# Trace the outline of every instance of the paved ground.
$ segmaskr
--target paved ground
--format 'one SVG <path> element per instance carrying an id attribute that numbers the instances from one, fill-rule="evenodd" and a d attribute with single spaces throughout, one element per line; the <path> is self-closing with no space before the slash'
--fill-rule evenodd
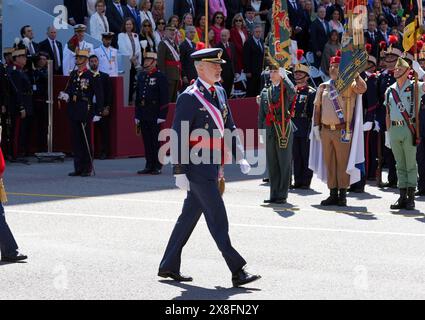
<path id="1" fill-rule="evenodd" d="M 317 206 L 328 191 L 320 181 L 314 180 L 312 191 L 290 193 L 290 205 L 272 207 L 262 205 L 262 200 L 268 197 L 268 187 L 256 177 L 243 177 L 235 166 L 227 169 L 227 188 L 225 196 L 230 222 L 231 237 L 234 245 L 248 261 L 250 269 L 264 277 L 247 289 L 231 289 L 230 274 L 211 237 L 202 218 L 184 251 L 182 271 L 193 276 L 195 281 L 189 284 L 180 284 L 160 280 L 156 275 L 158 265 L 170 233 L 180 210 L 185 194 L 174 187 L 170 167 L 166 168 L 162 177 L 138 176 L 134 173 L 143 167 L 143 160 L 139 159 L 97 161 L 98 176 L 91 178 L 70 178 L 65 175 L 72 169 L 69 159 L 63 164 L 9 165 L 5 178 L 10 201 L 6 208 L 8 220 L 23 251 L 31 257 L 26 264 L 0 264 L 0 299 L 300 299 L 382 299 L 386 298 L 425 299 L 425 198 L 418 198 L 416 211 L 409 215 L 390 212 L 389 205 L 396 198 L 392 190 L 388 192 L 369 186 L 365 195 L 349 198 L 349 207 L 343 211 L 338 208 L 324 210 Z"/>

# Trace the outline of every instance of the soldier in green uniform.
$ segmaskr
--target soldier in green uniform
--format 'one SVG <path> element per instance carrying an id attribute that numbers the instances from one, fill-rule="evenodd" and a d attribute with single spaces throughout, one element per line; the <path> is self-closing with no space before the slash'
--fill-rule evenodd
<path id="1" fill-rule="evenodd" d="M 416 161 L 416 144 L 417 146 L 415 119 L 416 118 L 415 103 L 417 98 L 419 102 L 424 92 L 424 82 L 419 82 L 417 95 L 415 97 L 415 88 L 414 81 L 409 80 L 409 75 L 410 67 L 408 62 L 402 58 L 399 58 L 395 68 L 394 75 L 396 82 L 387 89 L 385 94 L 386 116 L 386 120 L 387 132 L 385 132 L 385 142 L 386 146 L 392 149 L 396 162 L 396 167 L 398 179 L 398 186 L 400 190 L 400 196 L 396 203 L 391 205 L 391 209 L 402 209 L 413 210 L 415 206 L 414 200 L 418 173 Z M 412 67 L 418 73 L 418 79 L 423 79 L 425 73 L 417 61 L 413 61 Z"/>
<path id="2" fill-rule="evenodd" d="M 260 106 L 258 124 L 259 129 L 266 129 L 266 154 L 270 180 L 270 198 L 263 203 L 277 203 L 282 204 L 286 203 L 291 177 L 292 149 L 293 145 L 293 125 L 291 121 L 291 115 L 293 114 L 294 100 L 296 94 L 294 85 L 289 79 L 284 68 L 279 68 L 279 66 L 269 55 L 269 64 L 271 84 L 263 89 L 260 95 Z M 282 114 L 282 108 L 284 108 L 283 117 Z M 281 94 L 281 88 L 283 88 L 283 92 Z"/>

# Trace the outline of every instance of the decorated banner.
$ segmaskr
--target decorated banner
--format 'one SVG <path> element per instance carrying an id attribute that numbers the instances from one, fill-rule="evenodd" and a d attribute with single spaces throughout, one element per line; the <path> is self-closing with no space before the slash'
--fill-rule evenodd
<path id="1" fill-rule="evenodd" d="M 345 26 L 345 31 L 343 35 L 341 44 L 342 48 L 341 59 L 338 78 L 336 82 L 336 90 L 341 93 L 346 90 L 351 84 L 358 74 L 362 72 L 366 69 L 368 56 L 365 50 L 364 36 L 363 31 L 365 24 L 367 24 L 367 13 L 366 0 L 351 0 L 346 3 L 347 22 Z"/>
<path id="2" fill-rule="evenodd" d="M 288 68 L 291 63 L 291 56 L 289 50 L 291 43 L 290 37 L 291 33 L 291 29 L 288 12 L 286 0 L 274 0 L 272 10 L 272 28 L 271 33 L 269 37 L 269 49 L 270 55 L 281 67 Z"/>

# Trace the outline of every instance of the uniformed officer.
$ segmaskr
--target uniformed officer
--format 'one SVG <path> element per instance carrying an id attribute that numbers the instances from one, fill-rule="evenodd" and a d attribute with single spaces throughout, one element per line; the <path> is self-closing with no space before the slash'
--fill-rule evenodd
<path id="1" fill-rule="evenodd" d="M 13 65 L 13 59 L 12 54 L 15 48 L 4 48 L 3 53 L 4 60 L 4 64 L 0 62 L 0 99 L 1 117 L 2 135 L 2 146 L 5 151 L 6 158 L 9 159 L 11 156 L 12 145 L 11 140 L 12 137 L 11 132 L 10 100 L 10 87 L 9 76 L 7 71 L 9 65 Z"/>
<path id="2" fill-rule="evenodd" d="M 89 59 L 89 63 L 90 69 L 94 77 L 99 79 L 104 97 L 104 105 L 98 105 L 96 96 L 93 101 L 93 109 L 95 112 L 95 116 L 93 120 L 95 127 L 95 136 L 98 130 L 100 133 L 100 154 L 99 158 L 102 160 L 106 159 L 109 155 L 110 147 L 110 118 L 112 103 L 112 95 L 113 93 L 111 80 L 109 75 L 105 72 L 99 71 L 99 65 L 100 61 L 96 55 L 92 55 Z"/>
<path id="3" fill-rule="evenodd" d="M 311 183 L 313 172 L 308 168 L 309 156 L 309 138 L 312 120 L 316 90 L 308 85 L 309 73 L 309 68 L 303 64 L 299 63 L 294 66 L 294 78 L 296 85 L 296 98 L 293 118 L 292 120 L 296 128 L 294 132 L 293 151 L 294 183 L 293 188 L 309 189 Z M 304 54 L 303 50 L 299 50 L 301 58 Z"/>
<path id="4" fill-rule="evenodd" d="M 5 213 L 2 202 L 6 201 L 6 197 L 3 182 L 3 176 L 5 169 L 5 162 L 1 148 L 0 149 L 0 192 L 1 196 L 0 209 L 0 245 L 1 261 L 6 262 L 16 262 L 26 260 L 28 257 L 20 253 L 18 249 L 18 246 L 12 233 L 6 221 L 5 217 Z M 1 138 L 1 132 L 0 133 Z M 1 126 L 0 130 L 1 131 Z"/>
<path id="5" fill-rule="evenodd" d="M 268 54 L 268 64 L 270 71 L 270 75 L 271 85 L 263 89 L 261 93 L 261 98 L 258 125 L 259 129 L 266 129 L 266 153 L 267 167 L 269 171 L 270 187 L 270 198 L 264 201 L 264 203 L 278 203 L 282 204 L 286 203 L 291 177 L 292 150 L 293 142 L 293 125 L 291 119 L 292 113 L 294 112 L 295 88 L 293 84 L 287 76 L 283 68 L 280 71 L 279 64 Z M 284 74 L 282 81 L 280 73 Z M 285 91 L 281 95 L 281 90 Z"/>
<path id="6" fill-rule="evenodd" d="M 63 58 L 63 75 L 68 76 L 75 68 L 75 53 L 77 48 L 80 50 L 89 51 L 89 55 L 94 54 L 94 48 L 92 44 L 84 40 L 86 30 L 86 26 L 82 24 L 79 24 L 74 26 L 75 35 L 69 40 L 64 49 Z"/>
<path id="7" fill-rule="evenodd" d="M 18 155 L 25 154 L 28 139 L 27 124 L 26 119 L 33 114 L 33 102 L 32 104 L 33 87 L 30 78 L 23 68 L 24 68 L 27 62 L 27 56 L 26 49 L 22 49 L 18 46 L 12 54 L 14 63 L 13 66 L 8 66 L 8 70 L 11 93 L 11 99 L 10 103 L 11 107 L 11 111 L 13 140 L 13 152 L 12 156 L 15 161 Z"/>
<path id="8" fill-rule="evenodd" d="M 192 54 L 199 78 L 181 94 L 178 98 L 173 126 L 174 133 L 178 136 L 177 141 L 172 141 L 173 148 L 171 152 L 175 163 L 173 170 L 176 177 L 176 185 L 180 188 L 187 191 L 187 195 L 182 212 L 174 228 L 159 268 L 158 276 L 173 279 L 177 281 L 192 281 L 192 278 L 181 275 L 180 270 L 182 250 L 203 212 L 207 225 L 232 274 L 232 280 L 233 286 L 237 287 L 259 279 L 259 275 L 252 275 L 245 271 L 246 262 L 232 246 L 228 232 L 229 227 L 225 206 L 219 191 L 218 183 L 219 167 L 221 163 L 222 142 L 227 140 L 224 134 L 226 128 L 232 132 L 236 130 L 230 110 L 225 92 L 221 86 L 215 85 L 221 78 L 221 64 L 226 62 L 221 59 L 222 49 L 216 48 L 200 50 Z M 177 146 L 196 146 L 199 153 L 208 152 L 209 157 L 197 165 L 189 159 L 189 154 L 179 152 L 180 148 Z M 250 166 L 243 156 L 244 151 L 238 139 L 232 139 L 232 150 L 241 167 L 242 172 L 246 173 L 250 172 Z M 190 133 L 204 129 L 205 135 L 201 141 L 190 141 Z M 219 163 L 213 161 L 215 152 L 210 152 L 215 146 L 218 147 Z M 174 151 L 178 151 L 177 157 Z"/>
<path id="9" fill-rule="evenodd" d="M 104 97 L 99 77 L 95 75 L 87 68 L 87 64 L 90 52 L 86 50 L 78 50 L 78 47 L 75 54 L 76 56 L 76 63 L 77 69 L 71 73 L 67 87 L 59 94 L 59 99 L 68 102 L 67 109 L 71 127 L 71 134 L 73 143 L 74 163 L 74 171 L 69 174 L 69 176 L 78 176 L 87 177 L 91 175 L 92 171 L 92 161 L 90 141 L 91 125 L 93 114 L 98 114 L 93 109 L 93 97 L 96 96 L 96 103 L 99 107 L 104 105 Z"/>
<path id="10" fill-rule="evenodd" d="M 417 152 L 418 178 L 418 190 L 416 193 L 417 196 L 425 196 L 425 96 L 422 96 L 420 104 L 420 108 L 419 112 L 420 118 L 420 134 L 421 140 L 417 148 Z M 418 61 L 423 69 L 425 69 L 425 52 L 423 48 L 419 54 Z"/>
<path id="11" fill-rule="evenodd" d="M 376 119 L 376 115 L 379 103 L 377 93 L 377 77 L 376 70 L 377 60 L 373 55 L 369 54 L 368 57 L 368 65 L 366 71 L 360 75 L 365 81 L 367 86 L 367 90 L 363 97 L 363 122 L 365 155 L 364 172 L 362 169 L 362 175 L 360 181 L 350 186 L 349 192 L 360 193 L 364 192 L 366 180 L 376 180 L 377 160 L 377 145 L 380 127 L 378 122 Z M 367 50 L 369 50 L 370 44 L 367 44 Z"/>
<path id="12" fill-rule="evenodd" d="M 321 142 L 327 174 L 327 184 L 330 191 L 330 196 L 321 202 L 321 206 L 329 206 L 333 205 L 346 206 L 346 193 L 347 189 L 350 185 L 350 175 L 346 172 L 347 170 L 351 147 L 351 136 L 345 129 L 352 127 L 352 124 L 356 102 L 357 94 L 363 94 L 366 90 L 366 84 L 362 78 L 358 75 L 351 85 L 350 88 L 339 94 L 336 90 L 335 85 L 338 75 L 341 57 L 338 55 L 331 58 L 329 72 L 331 80 L 325 82 L 320 85 L 316 93 L 314 115 L 314 124 L 313 133 L 316 140 Z M 348 105 L 350 105 L 350 109 L 348 111 Z"/>
<path id="13" fill-rule="evenodd" d="M 150 174 L 157 175 L 161 173 L 162 165 L 158 157 L 158 153 L 160 146 L 158 138 L 160 130 L 160 126 L 166 119 L 168 111 L 168 99 L 167 80 L 165 75 L 157 69 L 157 54 L 153 52 L 144 52 L 144 71 L 138 74 L 135 107 L 135 119 L 136 125 L 140 127 L 144 142 L 146 163 L 145 169 L 138 171 L 138 174 Z"/>
<path id="14" fill-rule="evenodd" d="M 98 57 L 99 61 L 99 70 L 104 73 L 108 74 L 111 77 L 118 77 L 118 50 L 111 46 L 114 35 L 114 32 L 107 32 L 102 34 L 102 45 L 94 50 L 94 54 Z"/>
<path id="15" fill-rule="evenodd" d="M 407 61 L 399 57 L 394 71 L 394 75 L 396 82 L 388 88 L 385 94 L 385 103 L 387 107 L 386 121 L 387 131 L 385 134 L 387 147 L 391 148 L 395 158 L 398 178 L 398 186 L 400 190 L 400 196 L 396 203 L 391 205 L 391 209 L 402 209 L 413 210 L 415 206 L 414 200 L 417 180 L 416 147 L 418 143 L 416 136 L 415 117 L 416 119 L 415 101 L 421 99 L 425 92 L 425 84 L 419 81 L 418 90 L 418 96 L 415 95 L 414 81 L 408 79 L 409 75 L 410 67 Z M 423 79 L 425 73 L 417 61 L 413 61 L 412 67 L 418 74 L 418 79 Z"/>
<path id="16" fill-rule="evenodd" d="M 385 93 L 388 87 L 395 83 L 394 70 L 398 57 L 400 57 L 404 54 L 398 49 L 391 45 L 390 45 L 387 50 L 383 59 L 386 69 L 378 75 L 378 89 L 379 105 L 376 116 L 380 129 L 380 139 L 378 142 L 378 157 L 380 164 L 380 172 L 378 172 L 378 186 L 381 187 L 397 188 L 397 176 L 394 156 L 390 149 L 385 146 L 385 139 L 386 123 L 385 119 L 386 109 L 384 101 L 385 99 Z M 381 183 L 381 174 L 383 165 L 384 166 L 388 167 L 388 183 Z M 393 43 L 395 40 L 392 40 Z"/>
<path id="17" fill-rule="evenodd" d="M 181 72 L 182 68 L 180 58 L 180 54 L 178 46 L 174 42 L 176 28 L 172 25 L 166 25 L 165 31 L 163 40 L 159 43 L 158 48 L 158 66 L 161 72 L 163 72 L 167 77 L 168 82 L 169 98 L 170 102 L 175 102 L 177 97 L 177 92 L 178 92 L 181 80 Z"/>

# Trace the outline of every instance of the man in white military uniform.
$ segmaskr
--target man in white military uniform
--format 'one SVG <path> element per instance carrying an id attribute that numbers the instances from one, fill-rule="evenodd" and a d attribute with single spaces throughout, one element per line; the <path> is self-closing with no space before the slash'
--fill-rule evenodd
<path id="1" fill-rule="evenodd" d="M 114 35 L 114 32 L 107 32 L 102 34 L 102 40 L 103 44 L 99 47 L 94 50 L 96 55 L 99 60 L 99 70 L 107 74 L 111 77 L 118 77 L 118 50 L 111 46 Z"/>
<path id="2" fill-rule="evenodd" d="M 68 76 L 74 70 L 75 66 L 75 50 L 77 46 L 81 50 L 89 51 L 90 55 L 94 54 L 94 49 L 93 44 L 86 42 L 84 39 L 86 28 L 86 26 L 82 24 L 77 24 L 79 25 L 74 26 L 74 30 L 75 34 L 70 40 L 65 47 L 63 55 L 63 75 Z"/>

